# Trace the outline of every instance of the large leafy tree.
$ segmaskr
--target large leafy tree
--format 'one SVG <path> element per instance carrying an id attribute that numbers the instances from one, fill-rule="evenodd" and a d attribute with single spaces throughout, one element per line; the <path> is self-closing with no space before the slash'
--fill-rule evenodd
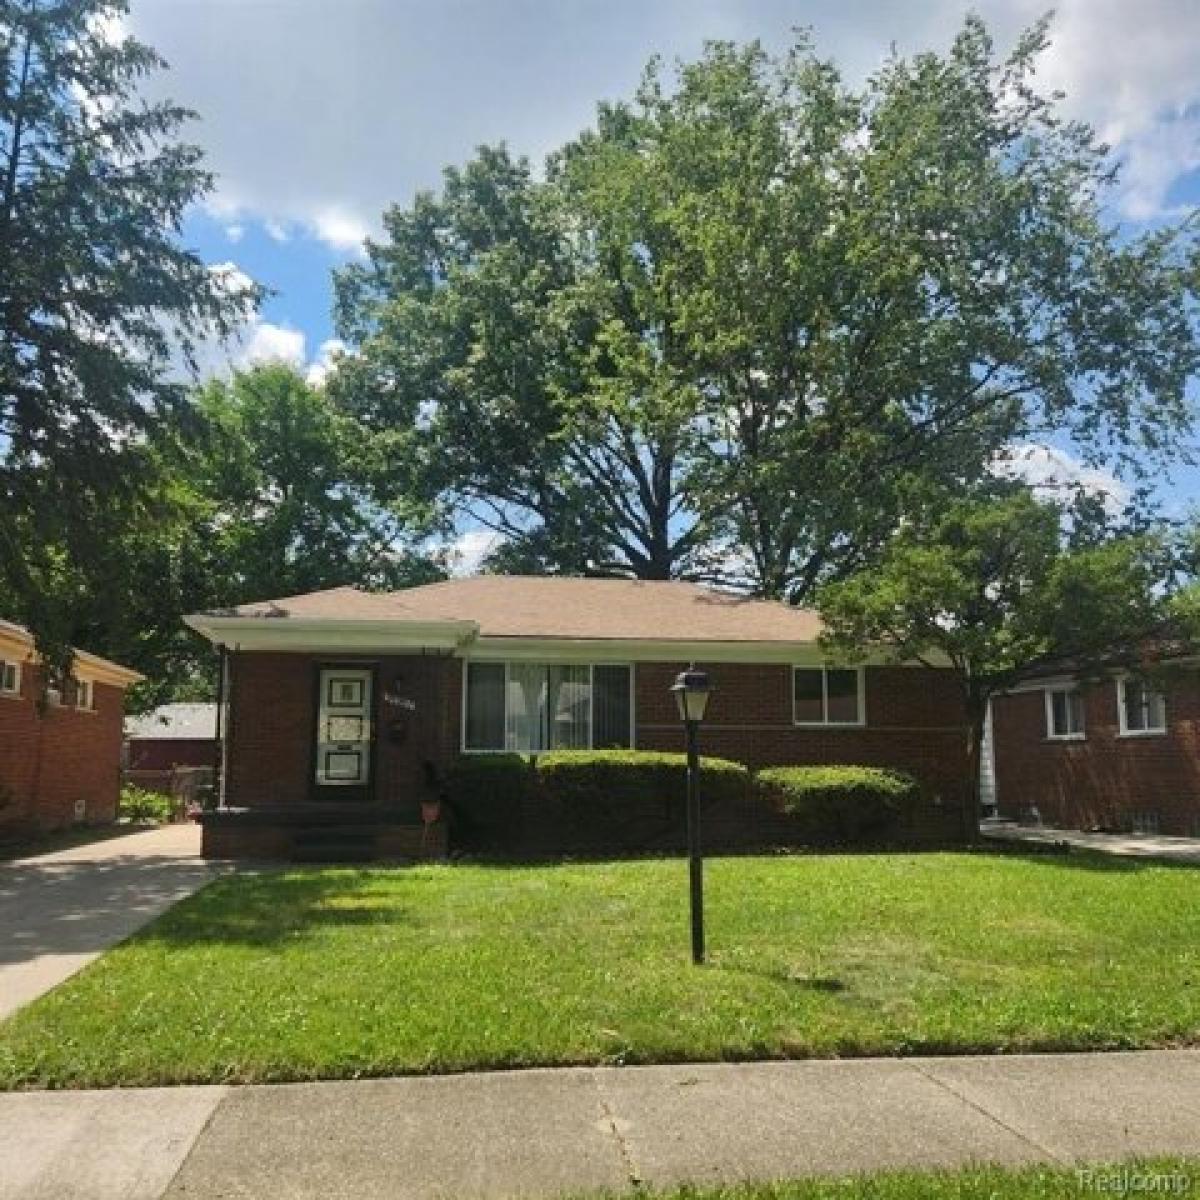
<path id="1" fill-rule="evenodd" d="M 417 480 L 433 495 L 508 538 L 503 562 L 529 570 L 554 569 L 578 572 L 612 566 L 663 579 L 674 573 L 672 534 L 675 423 L 639 388 L 606 394 L 594 384 L 593 360 L 624 356 L 635 374 L 640 346 L 605 324 L 604 284 L 582 274 L 579 242 L 559 191 L 535 181 L 528 164 L 497 148 L 484 150 L 462 170 L 449 169 L 441 195 L 421 194 L 410 209 L 395 208 L 385 215 L 386 241 L 368 244 L 369 263 L 345 268 L 336 279 L 339 332 L 355 349 L 331 384 L 336 396 L 380 438 L 384 468 Z"/>
<path id="2" fill-rule="evenodd" d="M 1135 471 L 1171 454 L 1191 422 L 1185 388 L 1197 365 L 1195 236 L 1186 225 L 1128 239 L 1105 215 L 1115 176 L 1111 159 L 1086 126 L 1065 121 L 1033 82 L 1047 27 L 1035 26 L 1005 59 L 997 57 L 982 23 L 969 18 L 948 53 L 893 58 L 859 90 L 802 42 L 781 60 L 754 46 L 714 45 L 671 79 L 655 64 L 632 102 L 601 107 L 596 126 L 549 159 L 544 180 L 500 151 L 485 151 L 464 171 L 449 171 L 443 192 L 387 215 L 387 238 L 338 282 L 343 332 L 360 352 L 350 390 L 386 427 L 420 431 L 408 444 L 438 464 L 431 487 L 513 536 L 553 570 L 613 567 L 645 576 L 716 576 L 795 601 L 870 561 L 886 542 L 914 484 L 968 485 L 985 478 L 995 456 L 1016 439 L 1067 436 L 1087 461 L 1109 460 Z"/>
<path id="3" fill-rule="evenodd" d="M 205 385 L 196 403 L 206 433 L 193 446 L 187 471 L 194 506 L 199 506 L 212 566 L 212 604 L 296 594 L 344 584 L 386 590 L 441 577 L 419 547 L 428 513 L 407 499 L 407 490 L 383 497 L 370 486 L 378 471 L 372 457 L 376 449 L 361 426 L 287 364 L 268 364 Z"/>
<path id="4" fill-rule="evenodd" d="M 819 607 L 827 628 L 823 641 L 834 655 L 851 661 L 871 651 L 893 660 L 955 671 L 966 716 L 968 776 L 963 789 L 974 798 L 977 829 L 980 754 L 988 702 L 996 692 L 1015 686 L 1051 661 L 1064 661 L 1083 674 L 1113 662 L 1114 654 L 1137 648 L 1159 632 L 1169 611 L 1167 585 L 1173 560 L 1162 540 L 1153 533 L 1104 531 L 1087 508 L 1070 512 L 1017 484 L 992 483 L 963 494 L 936 489 L 908 499 L 906 520 L 886 542 L 875 565 L 820 589 Z"/>
<path id="5" fill-rule="evenodd" d="M 150 527 L 134 525 L 114 532 L 103 550 L 104 560 L 125 586 L 78 597 L 74 609 L 75 625 L 89 646 L 145 671 L 150 678 L 132 699 L 139 704 L 211 694 L 212 660 L 207 648 L 180 623 L 186 612 L 346 585 L 385 590 L 443 578 L 438 562 L 423 551 L 429 513 L 404 498 L 374 492 L 376 446 L 359 425 L 288 364 L 274 363 L 254 367 L 195 389 L 157 473 L 163 481 L 162 518 Z"/>
<path id="6" fill-rule="evenodd" d="M 184 396 L 178 380 L 198 338 L 227 334 L 256 300 L 255 289 L 233 287 L 180 245 L 178 235 L 184 211 L 212 186 L 198 149 L 177 140 L 189 113 L 172 103 L 146 103 L 137 93 L 142 80 L 163 65 L 153 50 L 119 33 L 124 0 L 0 0 L 0 590 L 8 614 L 30 626 L 49 659 L 65 665 L 90 598 L 121 591 L 114 540 L 161 520 L 173 496 L 160 475 L 160 435 Z"/>

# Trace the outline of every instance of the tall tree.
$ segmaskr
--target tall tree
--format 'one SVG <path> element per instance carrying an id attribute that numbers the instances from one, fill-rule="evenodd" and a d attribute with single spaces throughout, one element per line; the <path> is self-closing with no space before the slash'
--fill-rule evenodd
<path id="1" fill-rule="evenodd" d="M 603 142 L 602 164 L 614 161 L 612 126 L 621 129 L 620 170 L 641 177 L 641 187 L 623 187 L 631 246 L 667 281 L 676 361 L 702 401 L 698 467 L 689 492 L 748 565 L 743 580 L 763 593 L 805 600 L 822 580 L 856 569 L 887 540 L 913 478 L 962 484 L 980 479 L 1007 442 L 1054 433 L 1071 437 L 1084 456 L 1144 467 L 1171 453 L 1192 420 L 1185 390 L 1200 361 L 1196 322 L 1197 240 L 1187 224 L 1129 240 L 1104 214 L 1114 183 L 1113 163 L 1088 127 L 1067 122 L 1035 87 L 1034 70 L 1048 39 L 1045 22 L 1028 31 L 1007 58 L 998 59 L 983 24 L 970 17 L 947 54 L 892 59 L 857 92 L 803 42 L 781 61 L 756 46 L 713 45 L 699 62 L 682 66 L 673 87 L 653 69 L 632 105 L 608 115 L 582 149 Z M 637 214 L 641 194 L 657 198 L 647 217 Z"/>
<path id="2" fill-rule="evenodd" d="M 346 584 L 372 589 L 389 589 L 442 577 L 437 568 L 422 552 L 419 543 L 428 526 L 426 510 L 408 501 L 406 488 L 384 498 L 372 491 L 375 447 L 362 428 L 289 365 L 269 364 L 236 374 L 231 381 L 213 380 L 201 390 L 196 405 L 207 432 L 193 447 L 188 476 L 212 562 L 210 603 L 221 604 L 293 594 Z"/>
<path id="3" fill-rule="evenodd" d="M 549 159 L 543 181 L 499 151 L 486 151 L 463 172 L 449 171 L 444 192 L 388 214 L 387 239 L 339 280 L 343 332 L 360 352 L 356 391 L 384 422 L 411 428 L 443 472 L 431 485 L 529 543 L 559 571 L 604 564 L 651 577 L 680 574 L 724 578 L 765 594 L 805 601 L 822 582 L 856 571 L 884 546 L 915 483 L 967 486 L 986 478 L 996 455 L 1016 439 L 1069 437 L 1085 459 L 1143 470 L 1173 453 L 1192 420 L 1185 390 L 1200 361 L 1196 324 L 1197 240 L 1187 224 L 1130 239 L 1104 216 L 1116 177 L 1111 159 L 1088 127 L 1066 121 L 1033 79 L 1048 27 L 1040 23 L 999 59 L 981 22 L 969 18 L 947 53 L 893 58 L 858 91 L 803 41 L 781 60 L 752 45 L 715 44 L 671 78 L 655 63 L 632 102 L 602 106 L 596 126 Z"/>
<path id="4" fill-rule="evenodd" d="M 155 444 L 169 413 L 183 402 L 177 364 L 190 361 L 197 338 L 228 334 L 256 301 L 256 289 L 230 286 L 177 241 L 184 210 L 212 187 L 198 149 L 177 140 L 189 112 L 171 103 L 146 103 L 137 93 L 144 78 L 164 65 L 153 50 L 119 33 L 125 0 L 0 0 L 0 584 L 10 615 L 30 626 L 47 658 L 65 665 L 85 597 L 114 587 L 110 563 L 102 552 L 105 536 L 157 518 L 170 493 L 154 472 L 161 460 Z"/>
<path id="5" fill-rule="evenodd" d="M 646 328 L 638 324 L 635 335 L 612 317 L 610 283 L 587 274 L 578 223 L 558 188 L 534 181 L 529 165 L 501 148 L 485 148 L 463 169 L 447 169 L 441 195 L 421 194 L 409 210 L 394 208 L 385 216 L 386 242 L 368 244 L 369 264 L 346 267 L 336 278 L 339 334 L 355 348 L 331 383 L 336 396 L 387 441 L 386 463 L 403 473 L 414 460 L 427 491 L 508 539 L 501 557 L 528 570 L 621 570 L 656 579 L 672 576 L 688 547 L 671 526 L 678 512 L 673 451 L 680 434 L 663 373 L 645 352 Z M 623 362 L 624 377 L 610 367 Z"/>
<path id="6" fill-rule="evenodd" d="M 853 660 L 872 650 L 896 661 L 953 669 L 959 681 L 966 719 L 968 777 L 963 789 L 973 800 L 973 830 L 978 827 L 979 766 L 986 713 L 990 697 L 1023 681 L 1049 661 L 1062 659 L 1084 674 L 1112 661 L 1113 654 L 1155 635 L 1167 615 L 1170 555 L 1154 533 L 1099 533 L 1089 520 L 1069 521 L 1063 507 L 1039 499 L 1024 485 L 995 483 L 965 494 L 933 490 L 909 499 L 907 519 L 887 542 L 876 565 L 822 588 L 818 603 L 827 628 L 824 643 L 835 656 Z"/>
<path id="7" fill-rule="evenodd" d="M 122 523 L 118 513 L 108 523 L 97 552 L 121 586 L 77 595 L 72 611 L 76 632 L 89 647 L 144 671 L 150 678 L 131 697 L 135 705 L 212 694 L 210 649 L 184 627 L 180 617 L 189 612 L 343 585 L 386 590 L 444 578 L 439 563 L 423 549 L 429 513 L 400 495 L 378 495 L 371 489 L 378 470 L 372 458 L 377 448 L 358 425 L 289 365 L 268 363 L 196 388 L 155 471 L 165 492 L 158 507 L 162 517 L 151 526 Z"/>

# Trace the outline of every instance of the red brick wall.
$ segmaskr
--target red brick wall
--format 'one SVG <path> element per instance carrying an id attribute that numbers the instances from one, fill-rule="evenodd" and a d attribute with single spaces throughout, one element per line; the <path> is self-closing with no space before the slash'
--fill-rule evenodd
<path id="1" fill-rule="evenodd" d="M 459 698 L 462 660 L 432 655 L 387 656 L 378 664 L 376 680 L 380 738 L 376 755 L 377 800 L 415 821 L 419 820 L 419 804 L 427 789 L 424 763 L 443 768 L 458 751 Z M 406 713 L 381 701 L 388 692 L 415 703 L 415 710 Z"/>
<path id="2" fill-rule="evenodd" d="M 325 659 L 301 654 L 239 653 L 230 657 L 231 688 L 226 801 L 232 807 L 276 807 L 305 803 L 311 798 L 317 674 L 321 662 L 354 663 L 360 661 L 347 657 Z M 424 787 L 423 762 L 446 763 L 457 751 L 460 660 L 434 655 L 398 655 L 361 660 L 362 666 L 373 666 L 376 672 L 374 693 L 376 738 L 372 788 L 374 800 L 417 816 Z M 417 706 L 411 713 L 388 707 L 382 698 L 390 689 Z"/>
<path id="3" fill-rule="evenodd" d="M 100 824 L 115 820 L 119 792 L 124 692 L 118 687 L 97 683 L 94 689 L 94 711 L 80 711 L 70 706 L 49 707 L 39 714 L 36 702 L 40 687 L 39 670 L 25 663 L 22 672 L 22 689 L 20 697 L 0 696 L 0 837 L 20 837 L 77 824 L 76 803 L 84 802 L 83 823 Z"/>
<path id="4" fill-rule="evenodd" d="M 298 654 L 236 653 L 229 657 L 230 705 L 226 768 L 226 802 L 234 807 L 265 807 L 294 804 L 309 797 L 316 698 L 313 659 Z"/>
<path id="5" fill-rule="evenodd" d="M 818 728 L 795 726 L 792 717 L 792 670 L 788 665 L 715 664 L 707 667 L 714 689 L 701 733 L 702 752 L 739 761 L 756 768 L 764 766 L 847 763 L 893 767 L 911 772 L 948 803 L 960 803 L 966 774 L 966 743 L 961 699 L 951 672 L 924 668 L 870 667 L 865 672 L 866 726 Z M 637 664 L 635 698 L 637 747 L 645 749 L 683 750 L 685 740 L 669 685 L 686 664 Z"/>
<path id="6" fill-rule="evenodd" d="M 1134 812 L 1157 812 L 1161 833 L 1200 835 L 1200 674 L 1178 677 L 1165 687 L 1167 728 L 1165 735 L 1119 737 L 1117 683 L 1110 681 L 1084 687 L 1085 739 L 1077 742 L 1047 739 L 1044 692 L 1037 690 L 997 698 L 993 703 L 993 733 L 998 807 L 1003 816 L 1019 817 L 1036 807 L 1045 823 L 1071 828 L 1129 828 Z"/>
<path id="7" fill-rule="evenodd" d="M 791 668 L 785 665 L 722 664 L 709 668 L 715 689 L 702 734 L 704 752 L 744 762 L 753 767 L 813 763 L 854 763 L 897 767 L 912 772 L 948 804 L 960 801 L 965 774 L 965 742 L 959 696 L 950 673 L 918 668 L 869 668 L 866 672 L 866 728 L 799 728 L 792 723 Z M 240 807 L 291 805 L 309 798 L 317 658 L 297 654 L 242 653 L 231 657 L 232 705 L 230 728 L 228 804 Z M 372 661 L 376 667 L 377 737 L 374 798 L 393 807 L 412 808 L 424 788 L 423 762 L 446 766 L 460 750 L 462 660 L 433 656 L 386 656 Z M 638 748 L 682 750 L 684 739 L 669 686 L 685 664 L 643 663 L 635 665 L 635 735 Z M 380 700 L 390 688 L 417 704 L 396 741 L 388 728 L 395 715 Z"/>
<path id="8" fill-rule="evenodd" d="M 127 746 L 127 758 L 126 765 L 129 770 L 156 771 L 167 771 L 176 766 L 210 767 L 215 765 L 217 754 L 216 741 L 208 739 L 155 739 L 129 739 Z"/>

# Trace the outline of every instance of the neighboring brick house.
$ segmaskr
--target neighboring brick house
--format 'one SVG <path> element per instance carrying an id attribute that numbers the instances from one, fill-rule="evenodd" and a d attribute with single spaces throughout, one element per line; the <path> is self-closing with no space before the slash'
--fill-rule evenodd
<path id="1" fill-rule="evenodd" d="M 459 754 L 602 747 L 683 750 L 684 738 L 669 689 L 677 673 L 693 660 L 709 670 L 715 688 L 702 733 L 703 752 L 750 764 L 859 763 L 903 768 L 921 779 L 940 837 L 962 834 L 966 742 L 961 701 L 951 673 L 920 666 L 882 666 L 883 659 L 847 669 L 827 664 L 816 642 L 822 627 L 815 613 L 772 602 L 745 599 L 681 582 L 480 576 L 379 595 L 343 588 L 188 617 L 186 622 L 221 649 L 224 730 L 219 812 L 204 817 L 207 853 L 285 854 L 352 820 L 374 829 L 378 850 L 399 853 L 421 846 L 420 803 Z"/>
<path id="2" fill-rule="evenodd" d="M 1118 671 L 1099 681 L 1081 682 L 1064 673 L 1037 679 L 992 700 L 993 742 L 996 795 L 1000 816 L 1018 820 L 1033 820 L 1064 828 L 1131 831 L 1200 836 L 1200 672 L 1178 669 L 1155 674 L 1154 681 Z"/>
<path id="3" fill-rule="evenodd" d="M 126 719 L 124 726 L 126 747 L 125 764 L 128 771 L 168 771 L 176 767 L 215 767 L 217 760 L 217 704 L 210 703 L 171 703 Z"/>
<path id="4" fill-rule="evenodd" d="M 171 703 L 126 719 L 124 764 L 127 781 L 139 786 L 171 795 L 179 794 L 182 780 L 199 772 L 210 780 L 218 761 L 217 724 L 217 704 L 210 703 Z"/>
<path id="5" fill-rule="evenodd" d="M 0 620 L 0 840 L 13 840 L 78 824 L 101 825 L 115 820 L 120 786 L 124 689 L 142 678 L 138 673 L 81 650 L 75 652 L 72 679 L 47 692 L 45 705 L 39 705 L 43 687 L 43 670 L 29 632 L 17 625 Z"/>

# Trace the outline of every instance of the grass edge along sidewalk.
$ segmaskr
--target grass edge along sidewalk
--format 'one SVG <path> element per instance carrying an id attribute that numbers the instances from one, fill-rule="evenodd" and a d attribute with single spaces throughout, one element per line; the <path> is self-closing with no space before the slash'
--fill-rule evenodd
<path id="1" fill-rule="evenodd" d="M 922 1171 L 893 1171 L 837 1177 L 782 1180 L 764 1184 L 744 1183 L 712 1187 L 692 1185 L 664 1190 L 638 1191 L 639 1200 L 862 1200 L 1060 1200 L 1064 1197 L 1135 1196 L 1180 1197 L 1200 1195 L 1200 1159 L 1157 1158 L 1071 1166 L 1032 1166 L 1017 1168 L 983 1165 L 963 1169 Z M 578 1195 L 571 1200 L 615 1200 L 617 1193 Z"/>

